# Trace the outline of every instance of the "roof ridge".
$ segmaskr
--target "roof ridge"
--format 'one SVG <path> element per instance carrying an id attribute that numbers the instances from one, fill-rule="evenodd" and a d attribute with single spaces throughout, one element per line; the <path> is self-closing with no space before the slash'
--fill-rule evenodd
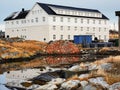
<path id="1" fill-rule="evenodd" d="M 59 5 L 51 4 L 36 2 L 39 4 L 43 4 L 49 6 L 58 7 L 62 7 L 60 8 L 64 7 L 62 8 L 72 9 L 70 8 L 75 9 L 79 10 L 78 9 L 84 10 L 88 11 L 86 10 L 90 11 L 94 12 L 92 11 L 97 12 L 101 12 L 99 10 L 95 9 L 82 8 L 69 6 Z"/>

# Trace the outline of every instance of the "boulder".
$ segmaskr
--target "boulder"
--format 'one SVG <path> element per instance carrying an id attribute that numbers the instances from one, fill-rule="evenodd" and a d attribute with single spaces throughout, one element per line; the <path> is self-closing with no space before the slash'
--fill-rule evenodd
<path id="1" fill-rule="evenodd" d="M 80 87 L 81 87 L 80 81 L 78 80 L 69 80 L 69 81 L 62 83 L 60 90 L 75 90 Z"/>
<path id="2" fill-rule="evenodd" d="M 81 78 L 86 78 L 90 75 L 88 74 L 82 74 L 78 77 Z"/>
<path id="3" fill-rule="evenodd" d="M 109 84 L 107 84 L 106 80 L 105 82 L 103 77 L 98 77 L 96 78 L 92 78 L 88 80 L 89 82 L 95 84 L 100 85 L 104 88 L 109 88 Z"/>
<path id="4" fill-rule="evenodd" d="M 109 63 L 104 63 L 100 65 L 98 69 L 101 69 L 105 71 L 108 71 L 112 69 L 113 64 Z"/>
<path id="5" fill-rule="evenodd" d="M 96 87 L 90 84 L 89 84 L 82 89 L 83 90 L 98 90 Z"/>
<path id="6" fill-rule="evenodd" d="M 88 82 L 86 81 L 81 81 L 80 83 L 82 87 L 83 87 L 87 86 Z"/>
<path id="7" fill-rule="evenodd" d="M 111 85 L 110 84 L 109 90 L 120 90 L 120 82 L 116 82 L 118 83 L 115 83 Z"/>
<path id="8" fill-rule="evenodd" d="M 52 84 L 48 84 L 41 86 L 35 89 L 36 90 L 56 90 L 58 87 L 56 85 Z"/>
<path id="9" fill-rule="evenodd" d="M 55 78 L 57 79 L 53 79 L 49 82 L 47 83 L 51 84 L 58 85 L 62 84 L 65 80 L 66 79 L 59 78 Z"/>
<path id="10" fill-rule="evenodd" d="M 76 66 L 73 66 L 67 70 L 74 71 L 79 71 L 80 70 L 80 66 L 78 65 L 74 65 Z"/>

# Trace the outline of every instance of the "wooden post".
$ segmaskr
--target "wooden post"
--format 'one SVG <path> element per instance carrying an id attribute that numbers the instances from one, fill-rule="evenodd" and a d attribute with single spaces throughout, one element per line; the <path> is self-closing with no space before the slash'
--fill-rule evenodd
<path id="1" fill-rule="evenodd" d="M 119 51 L 120 49 L 120 11 L 116 11 L 115 14 L 116 12 L 116 16 L 118 16 L 118 30 L 119 40 L 119 44 L 118 42 L 119 46 Z"/>

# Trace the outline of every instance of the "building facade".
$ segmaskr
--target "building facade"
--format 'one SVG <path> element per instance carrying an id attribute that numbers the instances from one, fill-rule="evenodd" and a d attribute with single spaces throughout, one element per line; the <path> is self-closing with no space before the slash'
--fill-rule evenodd
<path id="1" fill-rule="evenodd" d="M 119 39 L 119 36 L 118 31 L 112 30 L 110 30 L 109 33 L 109 37 L 110 41 L 112 39 Z"/>
<path id="2" fill-rule="evenodd" d="M 109 19 L 99 11 L 97 10 L 92 9 L 88 9 L 72 7 L 56 5 L 40 3 L 37 2 L 32 8 L 31 10 L 26 10 L 22 9 L 21 11 L 12 13 L 11 15 L 4 19 L 5 23 L 5 31 L 6 37 L 18 37 L 23 38 L 27 40 L 35 40 L 44 41 L 48 42 L 52 40 L 52 41 L 59 40 L 72 40 L 74 39 L 74 35 L 92 35 L 93 40 L 96 37 L 101 40 L 108 41 L 109 39 Z"/>

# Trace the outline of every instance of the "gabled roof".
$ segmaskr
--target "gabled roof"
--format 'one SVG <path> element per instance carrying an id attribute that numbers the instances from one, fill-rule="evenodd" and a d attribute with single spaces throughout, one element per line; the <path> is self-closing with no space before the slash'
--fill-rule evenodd
<path id="1" fill-rule="evenodd" d="M 48 6 L 49 8 L 49 6 L 61 9 L 66 9 L 71 10 L 84 11 L 92 12 L 96 12 L 101 13 L 97 10 L 93 9 L 79 8 L 67 6 L 58 5 L 48 4 L 41 3 L 37 2 L 41 7 L 41 5 L 44 6 Z"/>
<path id="2" fill-rule="evenodd" d="M 73 15 L 59 14 L 55 13 L 50 7 L 53 7 L 61 9 L 74 10 L 81 11 L 92 12 L 101 13 L 100 11 L 93 9 L 77 8 L 75 7 L 65 6 L 57 5 L 49 4 L 41 3 L 37 2 L 38 5 L 44 9 L 47 13 L 47 14 L 52 15 L 66 16 L 76 17 L 80 17 L 91 18 L 101 19 L 105 19 L 109 20 L 109 18 L 108 18 L 103 14 L 102 14 L 102 18 L 100 17 L 95 17 L 81 16 Z"/>
<path id="3" fill-rule="evenodd" d="M 11 15 L 4 19 L 4 21 L 13 20 L 20 19 L 24 19 L 26 17 L 30 10 L 24 10 L 26 11 L 15 12 L 14 11 Z"/>
<path id="4" fill-rule="evenodd" d="M 56 5 L 50 4 L 46 4 L 37 2 L 38 5 L 44 9 L 47 14 L 52 15 L 64 16 L 77 17 L 90 18 L 101 19 L 105 19 L 109 20 L 103 13 L 102 16 L 103 17 L 94 17 L 84 16 L 70 15 L 62 14 L 58 14 L 51 9 L 51 7 L 53 7 L 61 9 L 74 10 L 81 11 L 92 12 L 101 13 L 100 11 L 93 9 L 78 8 L 74 7 L 66 6 Z M 26 17 L 30 10 L 26 10 L 26 11 L 23 10 L 19 12 L 13 12 L 11 15 L 4 19 L 4 21 L 13 20 L 20 19 L 24 19 Z"/>

